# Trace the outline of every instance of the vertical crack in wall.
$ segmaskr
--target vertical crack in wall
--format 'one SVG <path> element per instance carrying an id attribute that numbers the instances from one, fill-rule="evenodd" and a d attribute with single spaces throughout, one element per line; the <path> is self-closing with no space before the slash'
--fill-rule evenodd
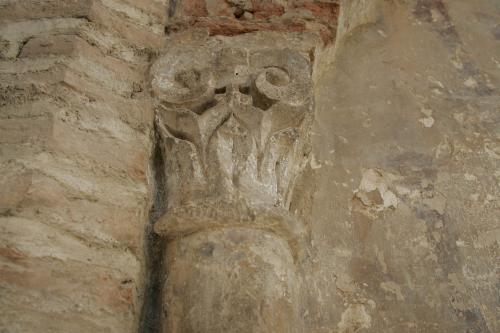
<path id="1" fill-rule="evenodd" d="M 155 124 L 154 133 L 155 142 L 152 159 L 152 170 L 154 178 L 154 202 L 150 212 L 149 222 L 146 228 L 146 256 L 145 260 L 146 276 L 146 283 L 139 327 L 139 333 L 158 333 L 161 329 L 162 303 L 162 299 L 164 256 L 166 241 L 154 232 L 153 227 L 155 223 L 164 213 L 166 209 L 166 197 L 165 186 L 166 182 L 164 170 L 164 164 L 163 151 L 160 144 L 159 134 Z"/>

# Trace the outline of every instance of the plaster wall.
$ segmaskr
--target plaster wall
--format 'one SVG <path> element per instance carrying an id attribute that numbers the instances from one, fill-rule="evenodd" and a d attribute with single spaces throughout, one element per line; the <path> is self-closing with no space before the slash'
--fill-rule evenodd
<path id="1" fill-rule="evenodd" d="M 310 177 L 303 183 L 314 183 L 316 187 L 306 197 L 312 201 L 312 212 L 305 212 L 312 230 L 312 262 L 306 273 L 310 296 L 304 311 L 311 332 L 499 332 L 498 274 L 499 208 L 499 153 L 500 117 L 498 87 L 500 77 L 499 8 L 498 1 L 346 1 L 341 12 L 335 54 L 316 83 L 316 122 L 313 136 L 314 156 Z"/>

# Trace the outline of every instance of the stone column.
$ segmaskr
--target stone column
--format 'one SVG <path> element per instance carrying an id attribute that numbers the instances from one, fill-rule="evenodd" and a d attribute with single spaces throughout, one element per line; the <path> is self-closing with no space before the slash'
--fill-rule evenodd
<path id="1" fill-rule="evenodd" d="M 315 57 L 324 41 L 320 33 L 295 28 L 297 23 L 285 21 L 263 23 L 252 19 L 244 7 L 236 6 L 235 12 L 246 20 L 214 18 L 180 19 L 170 26 L 170 31 L 177 31 L 170 37 L 168 46 L 151 68 L 151 87 L 156 103 L 156 121 L 164 157 L 167 200 L 167 213 L 155 224 L 155 231 L 167 239 L 166 264 L 163 294 L 163 332 L 175 333 L 198 332 L 260 332 L 291 333 L 303 331 L 299 313 L 298 282 L 296 264 L 300 256 L 305 227 L 289 210 L 295 182 L 308 161 L 309 131 L 313 116 L 312 74 Z"/>

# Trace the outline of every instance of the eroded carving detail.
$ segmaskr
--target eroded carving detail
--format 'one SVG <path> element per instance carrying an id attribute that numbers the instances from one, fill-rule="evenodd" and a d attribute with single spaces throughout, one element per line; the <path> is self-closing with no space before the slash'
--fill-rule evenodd
<path id="1" fill-rule="evenodd" d="M 277 48 L 233 46 L 226 39 L 212 39 L 169 46 L 168 50 L 152 67 L 152 90 L 156 100 L 157 121 L 165 151 L 169 213 L 157 223 L 156 231 L 171 238 L 213 227 L 242 226 L 272 231 L 293 242 L 302 231 L 301 225 L 288 210 L 295 181 L 307 161 L 308 147 L 308 130 L 312 120 L 313 104 L 310 62 L 304 55 L 294 50 Z"/>

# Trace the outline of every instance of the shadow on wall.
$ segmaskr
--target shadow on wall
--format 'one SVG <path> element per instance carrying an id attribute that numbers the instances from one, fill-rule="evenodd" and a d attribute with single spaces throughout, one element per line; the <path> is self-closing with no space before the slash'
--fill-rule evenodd
<path id="1" fill-rule="evenodd" d="M 158 133 L 155 125 L 155 144 L 152 159 L 152 171 L 154 175 L 154 191 L 155 197 L 153 205 L 150 212 L 149 223 L 146 227 L 146 250 L 146 261 L 145 265 L 146 273 L 146 283 L 138 332 L 143 333 L 155 333 L 160 332 L 161 328 L 162 304 L 162 291 L 164 264 L 164 254 L 166 247 L 166 240 L 154 232 L 153 227 L 155 222 L 165 213 L 166 207 L 166 196 L 165 189 L 166 183 L 164 169 L 165 171 L 163 154 L 158 137 Z"/>

